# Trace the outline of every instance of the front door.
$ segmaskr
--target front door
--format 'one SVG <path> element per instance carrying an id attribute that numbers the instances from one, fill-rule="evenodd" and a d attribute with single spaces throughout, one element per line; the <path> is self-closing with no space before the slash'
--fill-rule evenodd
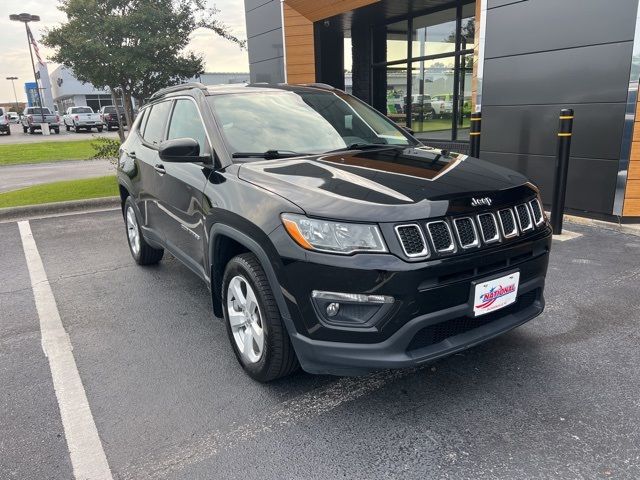
<path id="1" fill-rule="evenodd" d="M 164 162 L 160 162 L 165 173 L 160 177 L 160 185 L 158 191 L 158 204 L 161 227 L 165 235 L 165 241 L 169 250 L 203 276 L 207 276 L 204 266 L 204 251 L 206 243 L 204 225 L 203 204 L 203 192 L 211 166 L 203 163 Z M 201 156 L 211 156 L 211 149 L 198 107 L 192 98 L 179 98 L 175 102 L 167 130 L 167 140 L 179 138 L 191 138 L 199 142 Z"/>

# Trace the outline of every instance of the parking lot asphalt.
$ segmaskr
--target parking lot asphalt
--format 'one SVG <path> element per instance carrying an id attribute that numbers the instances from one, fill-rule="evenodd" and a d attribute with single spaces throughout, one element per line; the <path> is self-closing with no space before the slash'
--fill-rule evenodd
<path id="1" fill-rule="evenodd" d="M 247 378 L 235 360 L 222 321 L 213 317 L 207 287 L 169 254 L 157 267 L 137 267 L 129 256 L 120 212 L 112 211 L 29 221 L 66 332 L 113 478 L 118 479 L 425 479 L 640 478 L 640 352 L 638 348 L 640 313 L 640 238 L 590 226 L 565 225 L 582 236 L 554 244 L 546 289 L 547 309 L 542 316 L 493 341 L 417 369 L 379 372 L 365 377 L 345 378 L 299 374 L 264 386 Z M 72 479 L 68 448 L 47 361 L 40 344 L 40 324 L 17 223 L 0 223 L 0 396 L 0 478 Z"/>
<path id="2" fill-rule="evenodd" d="M 34 134 L 24 133 L 21 124 L 11 124 L 11 135 L 0 134 L 0 145 L 7 144 L 30 143 L 35 143 L 45 141 L 61 141 L 86 140 L 96 136 L 111 138 L 118 138 L 118 132 L 114 130 L 109 132 L 105 129 L 99 134 L 95 128 L 89 131 L 82 130 L 78 133 L 71 131 L 67 132 L 63 125 L 59 134 L 52 133 L 48 136 L 42 135 L 41 131 L 36 131 Z"/>

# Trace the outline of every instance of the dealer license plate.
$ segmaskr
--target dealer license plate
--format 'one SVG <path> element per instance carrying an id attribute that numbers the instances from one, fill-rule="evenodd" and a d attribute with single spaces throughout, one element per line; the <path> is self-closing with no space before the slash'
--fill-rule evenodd
<path id="1" fill-rule="evenodd" d="M 515 272 L 505 276 L 491 280 L 481 281 L 475 285 L 474 302 L 474 315 L 477 317 L 500 309 L 516 302 L 518 289 L 520 272 Z"/>

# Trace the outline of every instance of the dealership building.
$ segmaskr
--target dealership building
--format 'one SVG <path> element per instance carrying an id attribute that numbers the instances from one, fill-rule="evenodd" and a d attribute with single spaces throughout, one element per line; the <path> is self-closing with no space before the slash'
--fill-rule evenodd
<path id="1" fill-rule="evenodd" d="M 461 151 L 468 149 L 470 112 L 482 112 L 481 158 L 521 171 L 539 186 L 546 204 L 551 203 L 559 113 L 562 108 L 574 108 L 575 114 L 566 204 L 567 210 L 592 216 L 619 217 L 632 222 L 640 219 L 640 116 L 636 117 L 640 68 L 640 31 L 638 19 L 638 0 L 367 0 L 245 0 L 251 82 L 325 83 L 349 91 L 399 123 L 412 129 L 425 143 Z"/>

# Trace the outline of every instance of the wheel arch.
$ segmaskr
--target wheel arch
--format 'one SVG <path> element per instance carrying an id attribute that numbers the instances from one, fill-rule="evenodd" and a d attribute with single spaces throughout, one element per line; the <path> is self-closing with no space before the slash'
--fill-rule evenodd
<path id="1" fill-rule="evenodd" d="M 210 231 L 209 254 L 212 299 L 214 312 L 217 316 L 222 317 L 222 278 L 227 262 L 236 255 L 242 253 L 251 253 L 255 254 L 264 270 L 287 330 L 290 334 L 296 332 L 276 273 L 269 256 L 263 247 L 255 240 L 248 235 L 228 225 L 217 223 L 212 226 Z"/>

